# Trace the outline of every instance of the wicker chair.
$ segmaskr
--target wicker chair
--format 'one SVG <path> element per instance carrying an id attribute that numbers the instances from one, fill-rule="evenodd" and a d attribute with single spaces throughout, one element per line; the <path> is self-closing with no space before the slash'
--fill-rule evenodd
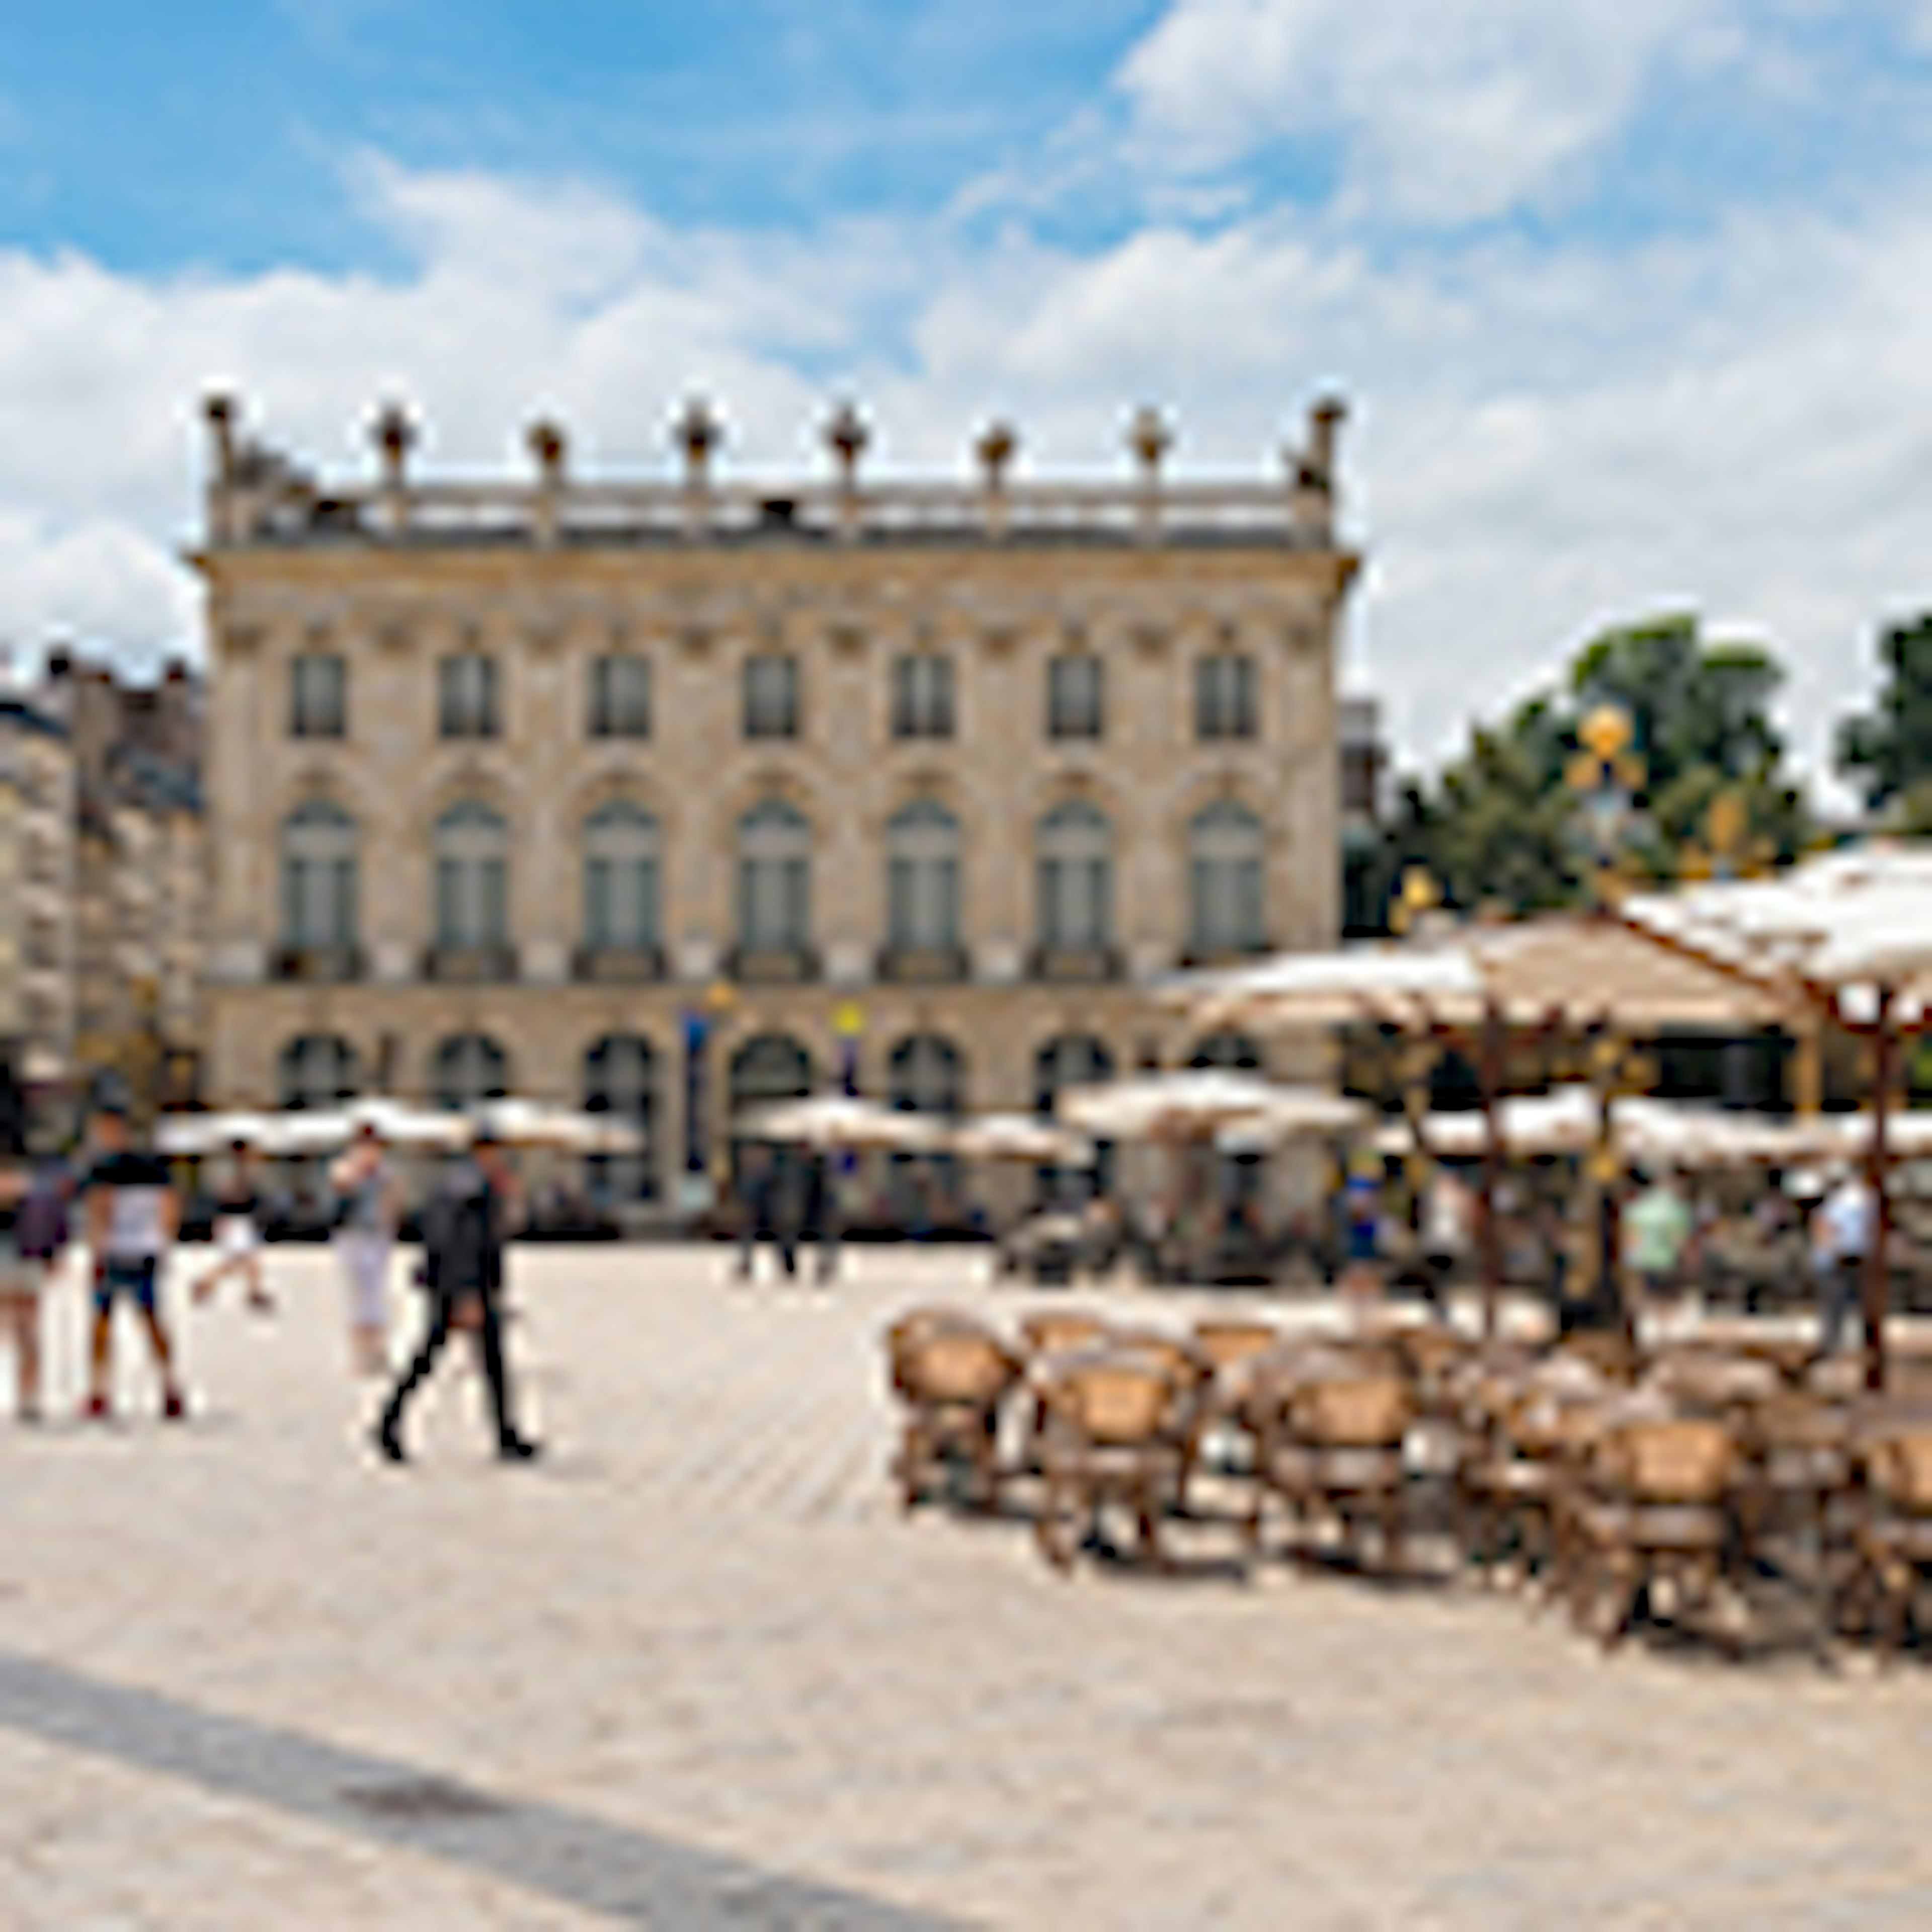
<path id="1" fill-rule="evenodd" d="M 1609 1430 L 1596 1444 L 1588 1470 L 1588 1493 L 1575 1514 L 1582 1544 L 1577 1603 L 1580 1620 L 1607 1587 L 1617 1614 L 1605 1624 L 1602 1640 L 1606 1651 L 1622 1641 L 1634 1622 L 1640 1598 L 1667 1581 L 1678 1599 L 1672 1610 L 1708 1606 L 1726 1569 L 1733 1544 L 1730 1504 L 1742 1463 L 1738 1443 L 1725 1424 L 1706 1417 L 1631 1420 Z"/>
<path id="2" fill-rule="evenodd" d="M 1342 1550 L 1358 1565 L 1366 1568 L 1364 1529 L 1372 1522 L 1378 1532 L 1380 1567 L 1389 1574 L 1402 1568 L 1406 1472 L 1404 1447 L 1415 1412 L 1414 1394 L 1406 1378 L 1382 1372 L 1285 1379 L 1258 1396 L 1255 1415 L 1258 1444 L 1256 1486 L 1246 1532 L 1251 1552 L 1261 1550 L 1266 1502 L 1271 1494 L 1286 1503 L 1296 1526 L 1298 1552 L 1310 1554 L 1307 1532 L 1319 1519 L 1339 1528 Z"/>
<path id="3" fill-rule="evenodd" d="M 1857 1566 L 1849 1586 L 1853 1594 L 1864 1596 L 1876 1619 L 1880 1656 L 1889 1663 L 1904 1640 L 1921 1574 L 1932 1567 L 1932 1427 L 1922 1426 L 1868 1444 L 1862 1453 L 1866 1487 L 1867 1510 L 1855 1534 Z"/>
<path id="4" fill-rule="evenodd" d="M 969 1493 L 985 1508 L 996 1508 L 1000 1498 L 999 1420 L 1002 1403 L 1021 1378 L 1021 1363 L 995 1334 L 966 1317 L 943 1317 L 936 1311 L 926 1311 L 894 1325 L 887 1338 L 892 1382 L 905 1407 L 902 1440 L 895 1467 L 905 1511 L 914 1508 L 934 1479 L 949 1482 L 963 1473 Z"/>
<path id="5" fill-rule="evenodd" d="M 1070 1570 L 1084 1537 L 1109 1501 L 1126 1503 L 1138 1520 L 1141 1556 L 1161 1568 L 1167 1560 L 1160 1539 L 1160 1521 L 1180 1484 L 1184 1394 L 1171 1370 L 1147 1350 L 1106 1348 L 1061 1357 L 1040 1382 L 1044 1419 L 1038 1441 L 1046 1492 L 1036 1522 L 1036 1539 L 1048 1560 L 1062 1570 Z"/>

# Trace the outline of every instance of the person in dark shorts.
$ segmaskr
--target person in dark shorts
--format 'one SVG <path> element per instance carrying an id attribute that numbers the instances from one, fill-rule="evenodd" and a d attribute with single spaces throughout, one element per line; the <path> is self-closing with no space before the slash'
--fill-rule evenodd
<path id="1" fill-rule="evenodd" d="M 173 1369 L 173 1352 L 157 1300 L 158 1276 L 178 1229 L 178 1206 L 166 1163 L 158 1154 L 133 1147 L 128 1117 L 117 1108 L 104 1107 L 94 1113 L 92 1133 L 98 1156 L 83 1180 L 88 1243 L 93 1258 L 92 1324 L 87 1417 L 98 1419 L 108 1416 L 114 1305 L 122 1296 L 133 1300 L 146 1328 L 161 1380 L 164 1418 L 178 1420 L 186 1412 Z"/>

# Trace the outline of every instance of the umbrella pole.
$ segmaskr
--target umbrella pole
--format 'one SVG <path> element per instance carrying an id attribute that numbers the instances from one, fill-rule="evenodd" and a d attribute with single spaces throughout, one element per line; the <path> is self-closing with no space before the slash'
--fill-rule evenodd
<path id="1" fill-rule="evenodd" d="M 1498 1090 L 1501 1083 L 1501 1014 L 1493 998 L 1486 1004 L 1478 1057 L 1479 1087 L 1486 1130 L 1481 1178 L 1481 1257 L 1484 1280 L 1484 1334 L 1491 1339 L 1496 1334 L 1502 1270 L 1502 1242 L 1496 1207 L 1502 1160 Z"/>
<path id="2" fill-rule="evenodd" d="M 1872 1129 L 1869 1151 L 1869 1183 L 1873 1198 L 1872 1230 L 1864 1260 L 1863 1293 L 1866 1384 L 1875 1392 L 1884 1388 L 1886 1376 L 1885 1322 L 1889 1297 L 1888 1252 L 1891 1217 L 1888 1190 L 1888 1118 L 1896 1045 L 1896 1029 L 1891 987 L 1882 983 L 1877 989 Z"/>

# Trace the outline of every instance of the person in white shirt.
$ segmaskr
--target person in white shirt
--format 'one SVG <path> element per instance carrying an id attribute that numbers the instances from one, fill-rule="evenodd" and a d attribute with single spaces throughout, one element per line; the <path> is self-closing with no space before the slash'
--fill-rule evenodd
<path id="1" fill-rule="evenodd" d="M 1876 1202 L 1867 1180 L 1851 1170 L 1840 1170 L 1832 1187 L 1813 1214 L 1810 1226 L 1812 1260 L 1820 1299 L 1820 1355 L 1826 1357 L 1834 1352 L 1859 1300 L 1862 1267 L 1875 1238 Z"/>

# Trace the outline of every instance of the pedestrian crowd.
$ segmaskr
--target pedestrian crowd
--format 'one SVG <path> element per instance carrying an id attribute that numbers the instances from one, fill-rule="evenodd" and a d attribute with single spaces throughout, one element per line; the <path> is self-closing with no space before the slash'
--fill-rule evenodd
<path id="1" fill-rule="evenodd" d="M 34 1424 L 45 1414 L 42 1335 L 45 1304 L 70 1257 L 85 1254 L 90 1304 L 84 1420 L 111 1419 L 118 1312 L 124 1307 L 136 1324 L 154 1365 L 164 1421 L 182 1422 L 190 1413 L 161 1291 L 164 1272 L 181 1232 L 181 1201 L 165 1158 L 136 1142 L 127 1111 L 110 1101 L 94 1106 L 87 1120 L 84 1154 L 75 1162 L 31 1159 L 17 1135 L 0 1144 L 0 1342 L 14 1357 L 17 1417 Z M 485 1135 L 442 1179 L 424 1210 L 422 1285 L 428 1304 L 422 1343 L 384 1400 L 371 1440 L 389 1462 L 407 1460 L 403 1430 L 407 1407 L 454 1333 L 472 1334 L 489 1392 L 497 1449 L 504 1460 L 528 1461 L 540 1448 L 518 1430 L 502 1336 L 505 1249 L 518 1225 L 521 1193 L 505 1150 Z M 389 1286 L 402 1208 L 401 1184 L 375 1129 L 364 1126 L 329 1173 L 334 1207 L 332 1245 L 344 1282 L 351 1364 L 359 1376 L 376 1379 L 389 1373 L 392 1324 Z M 262 1198 L 252 1151 L 238 1142 L 214 1186 L 214 1262 L 188 1288 L 192 1306 L 206 1306 L 227 1279 L 239 1278 L 248 1308 L 266 1318 L 278 1307 L 266 1282 L 260 1223 Z"/>

